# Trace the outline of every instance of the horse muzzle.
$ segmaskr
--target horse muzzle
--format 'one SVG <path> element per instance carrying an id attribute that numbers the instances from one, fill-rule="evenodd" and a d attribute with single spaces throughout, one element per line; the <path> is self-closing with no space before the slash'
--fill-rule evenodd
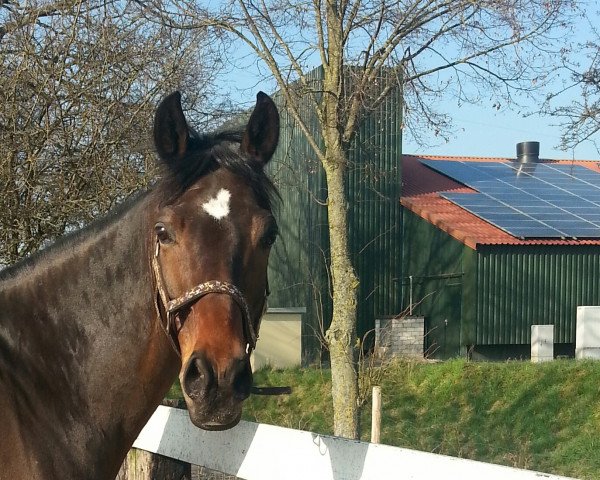
<path id="1" fill-rule="evenodd" d="M 241 412 L 235 417 L 233 417 L 233 420 L 227 419 L 226 421 L 216 420 L 205 421 L 201 419 L 196 420 L 192 415 L 192 413 L 189 414 L 193 424 L 204 430 L 211 431 L 222 431 L 230 429 L 236 426 L 239 422 L 241 418 Z"/>
<path id="2" fill-rule="evenodd" d="M 247 355 L 242 358 L 235 358 L 230 361 L 227 367 L 221 372 L 200 352 L 195 352 L 188 359 L 181 371 L 180 381 L 192 423 L 201 428 L 208 430 L 224 430 L 234 427 L 240 421 L 243 401 L 249 396 L 252 383 L 252 374 L 249 359 Z"/>

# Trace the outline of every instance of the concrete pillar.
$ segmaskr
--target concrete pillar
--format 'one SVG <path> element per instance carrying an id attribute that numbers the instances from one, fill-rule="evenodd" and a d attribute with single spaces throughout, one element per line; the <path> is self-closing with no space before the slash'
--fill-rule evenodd
<path id="1" fill-rule="evenodd" d="M 600 359 L 600 306 L 577 306 L 576 340 L 575 358 L 580 359 L 587 358 L 596 359 Z"/>

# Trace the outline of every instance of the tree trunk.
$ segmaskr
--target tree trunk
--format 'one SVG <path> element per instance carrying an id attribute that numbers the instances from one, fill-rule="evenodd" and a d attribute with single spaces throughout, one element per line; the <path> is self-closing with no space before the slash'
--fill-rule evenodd
<path id="1" fill-rule="evenodd" d="M 334 434 L 348 438 L 358 439 L 358 392 L 356 316 L 358 280 L 351 262 L 348 241 L 347 201 L 345 191 L 346 158 L 340 144 L 338 131 L 328 133 L 338 137 L 326 139 L 327 148 L 325 156 L 327 160 L 324 164 L 327 179 L 328 197 L 328 213 L 331 259 L 331 273 L 333 288 L 333 311 L 331 325 L 325 335 L 330 354 L 332 378 L 332 390 L 334 417 Z"/>
<path id="2" fill-rule="evenodd" d="M 344 61 L 343 22 L 343 15 L 337 2 L 326 2 L 327 42 L 327 61 L 324 65 L 321 125 L 325 149 L 323 163 L 327 181 L 328 197 L 328 221 L 331 256 L 330 271 L 332 282 L 333 309 L 331 325 L 326 334 L 326 341 L 330 355 L 332 378 L 332 394 L 334 417 L 334 435 L 355 439 L 359 439 L 357 348 L 356 317 L 358 280 L 351 261 L 348 242 L 348 200 L 346 194 L 347 155 L 342 138 L 340 107 L 344 89 L 343 68 Z"/>

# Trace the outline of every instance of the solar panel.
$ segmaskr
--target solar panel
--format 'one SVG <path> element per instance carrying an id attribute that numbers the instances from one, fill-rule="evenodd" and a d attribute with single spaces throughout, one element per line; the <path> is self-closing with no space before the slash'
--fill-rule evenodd
<path id="1" fill-rule="evenodd" d="M 479 192 L 467 193 L 445 192 L 440 195 L 468 211 L 514 236 L 524 238 L 600 238 L 600 174 L 579 165 L 572 165 L 539 163 L 526 165 L 510 162 L 478 162 L 436 161 L 422 160 L 423 164 Z"/>
<path id="2" fill-rule="evenodd" d="M 525 238 L 531 237 L 546 238 L 563 238 L 566 234 L 530 216 L 524 214 L 518 209 L 513 208 L 506 204 L 489 196 L 475 193 L 457 193 L 447 192 L 440 194 L 445 198 L 460 206 L 466 210 L 512 235 Z"/>

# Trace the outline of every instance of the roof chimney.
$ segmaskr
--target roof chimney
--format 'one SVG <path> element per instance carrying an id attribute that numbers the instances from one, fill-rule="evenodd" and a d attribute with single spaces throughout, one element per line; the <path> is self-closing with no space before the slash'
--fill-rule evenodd
<path id="1" fill-rule="evenodd" d="M 516 144 L 517 158 L 517 162 L 522 163 L 534 163 L 539 162 L 539 151 L 540 143 L 536 141 L 528 141 Z"/>

